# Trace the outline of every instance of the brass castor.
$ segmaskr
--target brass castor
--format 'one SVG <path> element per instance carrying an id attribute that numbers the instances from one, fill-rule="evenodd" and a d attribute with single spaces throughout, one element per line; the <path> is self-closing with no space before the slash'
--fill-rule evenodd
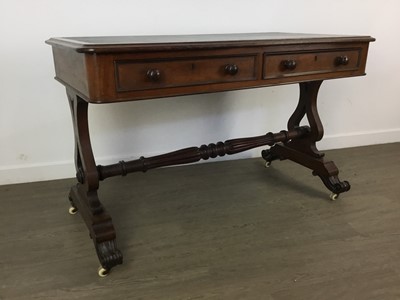
<path id="1" fill-rule="evenodd" d="M 98 271 L 98 275 L 103 278 L 104 277 L 105 277 L 109 274 L 109 270 L 106 269 L 102 267 L 99 267 Z"/>
<path id="2" fill-rule="evenodd" d="M 76 207 L 72 206 L 69 208 L 69 214 L 74 215 L 77 213 L 78 209 Z"/>
<path id="3" fill-rule="evenodd" d="M 330 194 L 330 199 L 333 201 L 337 200 L 337 199 L 339 196 L 339 194 L 333 193 Z"/>

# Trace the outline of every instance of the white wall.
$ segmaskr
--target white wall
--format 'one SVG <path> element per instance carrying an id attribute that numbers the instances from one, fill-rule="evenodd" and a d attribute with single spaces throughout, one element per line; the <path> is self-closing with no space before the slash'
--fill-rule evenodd
<path id="1" fill-rule="evenodd" d="M 372 35 L 378 40 L 371 45 L 366 77 L 326 81 L 320 90 L 319 109 L 325 128 L 325 136 L 318 146 L 324 149 L 400 141 L 400 82 L 397 73 L 400 69 L 398 29 L 400 25 L 400 3 L 395 0 L 376 1 L 372 0 L 333 1 L 315 0 L 248 1 L 220 0 L 120 1 L 80 0 L 57 1 L 51 0 L 0 0 L 0 184 L 73 177 L 73 137 L 70 117 L 64 88 L 53 79 L 54 74 L 51 48 L 43 42 L 50 37 L 67 36 L 179 34 L 280 31 L 295 32 Z M 93 146 L 98 163 L 109 163 L 142 155 L 151 155 L 190 146 L 238 137 L 256 135 L 285 128 L 286 121 L 297 102 L 298 86 L 284 86 L 243 91 L 127 103 L 116 105 L 93 105 L 90 109 L 90 122 Z M 259 156 L 260 148 L 231 158 Z"/>

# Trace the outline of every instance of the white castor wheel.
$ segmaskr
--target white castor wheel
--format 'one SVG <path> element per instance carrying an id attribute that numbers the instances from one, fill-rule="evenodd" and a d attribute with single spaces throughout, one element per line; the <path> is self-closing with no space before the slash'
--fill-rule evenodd
<path id="1" fill-rule="evenodd" d="M 337 200 L 337 199 L 339 196 L 339 194 L 333 193 L 330 194 L 330 199 L 333 201 Z"/>
<path id="2" fill-rule="evenodd" d="M 269 161 L 268 160 L 265 164 L 265 168 L 269 168 L 271 166 L 271 162 Z"/>
<path id="3" fill-rule="evenodd" d="M 69 214 L 74 215 L 77 213 L 78 209 L 76 207 L 72 206 L 69 208 Z"/>
<path id="4" fill-rule="evenodd" d="M 99 267 L 98 271 L 98 275 L 103 278 L 104 277 L 105 277 L 109 274 L 109 270 L 106 269 L 102 267 Z"/>

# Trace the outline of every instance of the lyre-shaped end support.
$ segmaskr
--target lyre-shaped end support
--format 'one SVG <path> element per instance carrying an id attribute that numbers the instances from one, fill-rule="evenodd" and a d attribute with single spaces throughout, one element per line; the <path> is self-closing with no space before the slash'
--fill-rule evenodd
<path id="1" fill-rule="evenodd" d="M 266 150 L 262 151 L 262 156 L 268 164 L 277 159 L 288 159 L 300 164 L 312 170 L 314 175 L 319 176 L 324 184 L 336 197 L 341 193 L 348 191 L 351 187 L 348 181 L 340 181 L 338 177 L 339 172 L 335 164 L 331 161 L 324 161 L 324 154 L 317 149 L 316 142 L 322 139 L 324 132 L 317 108 L 317 98 L 319 89 L 323 81 L 308 82 L 300 83 L 300 95 L 298 105 L 288 121 L 288 130 L 292 130 L 299 127 L 302 120 L 306 117 L 310 127 L 310 131 L 307 135 L 297 138 L 295 138 L 283 143 L 279 143 Z"/>
<path id="2" fill-rule="evenodd" d="M 115 266 L 122 263 L 122 253 L 117 249 L 116 242 L 116 233 L 111 218 L 100 201 L 97 192 L 99 185 L 99 174 L 95 162 L 91 145 L 88 124 L 88 103 L 77 95 L 73 90 L 67 89 L 67 93 L 69 101 L 74 129 L 75 137 L 75 163 L 78 183 L 72 187 L 69 195 L 69 199 L 71 204 L 70 213 L 73 214 L 79 212 L 85 222 L 95 246 L 96 251 L 102 268 L 102 272 L 98 271 L 100 276 L 107 274 Z"/>

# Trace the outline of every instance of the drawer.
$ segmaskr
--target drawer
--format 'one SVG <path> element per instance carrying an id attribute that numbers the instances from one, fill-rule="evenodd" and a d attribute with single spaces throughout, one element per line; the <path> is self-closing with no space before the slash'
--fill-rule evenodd
<path id="1" fill-rule="evenodd" d="M 353 50 L 312 52 L 276 54 L 264 54 L 263 75 L 264 79 L 305 75 L 323 73 L 358 70 L 359 66 L 360 50 L 356 49 L 351 49 Z"/>
<path id="2" fill-rule="evenodd" d="M 253 55 L 239 56 L 195 58 L 184 58 L 137 60 L 115 60 L 116 84 L 117 92 L 174 87 L 198 85 L 254 80 L 256 79 L 256 54 Z"/>

